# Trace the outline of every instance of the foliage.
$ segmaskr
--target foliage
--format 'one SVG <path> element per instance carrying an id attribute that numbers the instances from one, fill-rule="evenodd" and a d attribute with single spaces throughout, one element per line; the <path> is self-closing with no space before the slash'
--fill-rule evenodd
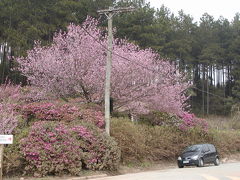
<path id="1" fill-rule="evenodd" d="M 141 126 L 133 123 L 126 118 L 116 118 L 112 119 L 111 127 L 110 131 L 111 130 L 110 134 L 116 139 L 121 150 L 121 159 L 123 163 L 133 162 L 136 161 L 140 161 L 149 154 L 148 149 L 148 148 L 145 143 L 146 142 L 145 129 Z"/>
<path id="2" fill-rule="evenodd" d="M 155 126 L 155 125 L 162 126 L 173 126 L 178 127 L 181 121 L 180 118 L 175 115 L 164 112 L 154 111 L 147 114 L 143 115 L 140 116 L 140 120 L 139 121 L 141 122 Z"/>
<path id="3" fill-rule="evenodd" d="M 178 116 L 164 112 L 155 111 L 145 115 L 141 115 L 140 118 L 139 122 L 145 123 L 149 125 L 156 126 L 168 126 L 177 128 L 184 131 L 188 130 L 192 128 L 198 128 L 202 130 L 207 131 L 208 129 L 208 124 L 206 120 L 204 119 L 198 118 L 193 114 L 186 112 L 183 113 L 179 116 Z"/>
<path id="4" fill-rule="evenodd" d="M 34 123 L 28 136 L 21 140 L 21 151 L 28 164 L 25 169 L 27 173 L 32 173 L 36 176 L 43 176 L 51 174 L 58 174 L 69 173 L 73 175 L 78 175 L 83 167 L 89 169 L 98 170 L 107 169 L 112 170 L 117 168 L 120 156 L 120 153 L 117 145 L 112 138 L 103 133 L 100 129 L 90 124 L 76 124 L 73 126 L 68 126 L 60 122 L 54 122 L 41 121 Z"/>
<path id="5" fill-rule="evenodd" d="M 234 112 L 232 116 L 231 125 L 232 129 L 239 130 L 240 130 L 240 111 L 235 111 L 237 112 Z"/>
<path id="6" fill-rule="evenodd" d="M 25 53 L 29 49 L 33 46 L 35 40 L 40 40 L 46 44 L 50 43 L 54 33 L 58 30 L 65 29 L 67 25 L 71 22 L 81 22 L 85 19 L 87 15 L 97 16 L 96 10 L 99 8 L 105 8 L 109 6 L 112 1 L 108 0 L 83 0 L 79 1 L 71 0 L 44 0 L 40 2 L 35 0 L 25 0 L 21 1 L 9 0 L 1 0 L 0 5 L 0 35 L 1 33 L 0 41 L 8 42 L 8 43 L 12 48 L 15 54 L 21 55 Z"/>

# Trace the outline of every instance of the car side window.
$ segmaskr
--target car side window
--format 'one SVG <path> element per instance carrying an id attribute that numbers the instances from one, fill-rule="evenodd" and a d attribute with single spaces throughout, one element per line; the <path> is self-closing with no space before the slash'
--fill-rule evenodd
<path id="1" fill-rule="evenodd" d="M 209 147 L 207 145 L 203 145 L 203 152 L 207 152 L 210 151 Z"/>
<path id="2" fill-rule="evenodd" d="M 208 145 L 208 146 L 211 152 L 216 152 L 216 149 L 213 145 L 209 144 Z"/>

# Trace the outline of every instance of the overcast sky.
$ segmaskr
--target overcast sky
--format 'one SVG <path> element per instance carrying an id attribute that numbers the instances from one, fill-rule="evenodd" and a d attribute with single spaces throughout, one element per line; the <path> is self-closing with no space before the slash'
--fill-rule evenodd
<path id="1" fill-rule="evenodd" d="M 155 7 L 156 8 L 160 8 L 163 3 L 166 7 L 167 7 L 176 15 L 177 15 L 178 11 L 182 9 L 185 13 L 185 14 L 189 14 L 193 17 L 195 21 L 199 21 L 200 17 L 206 12 L 211 15 L 215 18 L 215 20 L 222 16 L 230 21 L 232 21 L 234 16 L 238 12 L 240 12 L 240 0 L 146 0 L 146 2 L 150 2 L 151 6 Z"/>

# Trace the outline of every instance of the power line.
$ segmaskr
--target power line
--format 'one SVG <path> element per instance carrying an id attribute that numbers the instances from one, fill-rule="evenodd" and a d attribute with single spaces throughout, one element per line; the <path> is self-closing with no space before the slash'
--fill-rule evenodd
<path id="1" fill-rule="evenodd" d="M 121 58 L 130 62 L 132 62 L 139 66 L 141 66 L 141 67 L 151 71 L 154 72 L 154 70 L 146 67 L 140 64 L 133 60 L 127 58 L 116 53 L 112 51 L 113 54 Z M 105 49 L 108 51 L 110 50 L 97 39 L 88 32 L 87 29 L 82 26 L 81 26 L 84 31 L 97 42 Z M 192 88 L 205 93 L 208 94 L 221 98 L 225 98 L 223 97 L 218 95 L 205 91 L 202 90 L 196 87 L 192 87 Z M 107 19 L 102 22 L 102 23 L 107 20 Z"/>
<path id="2" fill-rule="evenodd" d="M 119 55 L 119 54 L 112 51 L 111 51 L 97 39 L 90 34 L 87 30 L 87 29 L 82 26 L 81 26 L 84 31 L 97 42 L 106 50 L 109 52 L 110 52 L 115 55 L 121 58 L 130 62 L 132 62 L 139 66 L 140 66 L 145 69 L 149 70 L 153 72 L 156 70 L 152 69 L 151 69 L 140 64 L 133 60 L 131 60 L 123 56 Z"/>
<path id="3" fill-rule="evenodd" d="M 225 98 L 225 97 L 214 94 L 200 89 L 196 87 L 192 87 L 192 88 L 205 93 L 208 94 L 221 98 Z"/>

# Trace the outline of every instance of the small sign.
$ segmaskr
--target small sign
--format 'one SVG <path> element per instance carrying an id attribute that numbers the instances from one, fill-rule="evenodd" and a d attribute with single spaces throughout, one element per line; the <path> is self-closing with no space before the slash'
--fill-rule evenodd
<path id="1" fill-rule="evenodd" d="M 13 135 L 0 135 L 0 144 L 13 144 Z"/>

